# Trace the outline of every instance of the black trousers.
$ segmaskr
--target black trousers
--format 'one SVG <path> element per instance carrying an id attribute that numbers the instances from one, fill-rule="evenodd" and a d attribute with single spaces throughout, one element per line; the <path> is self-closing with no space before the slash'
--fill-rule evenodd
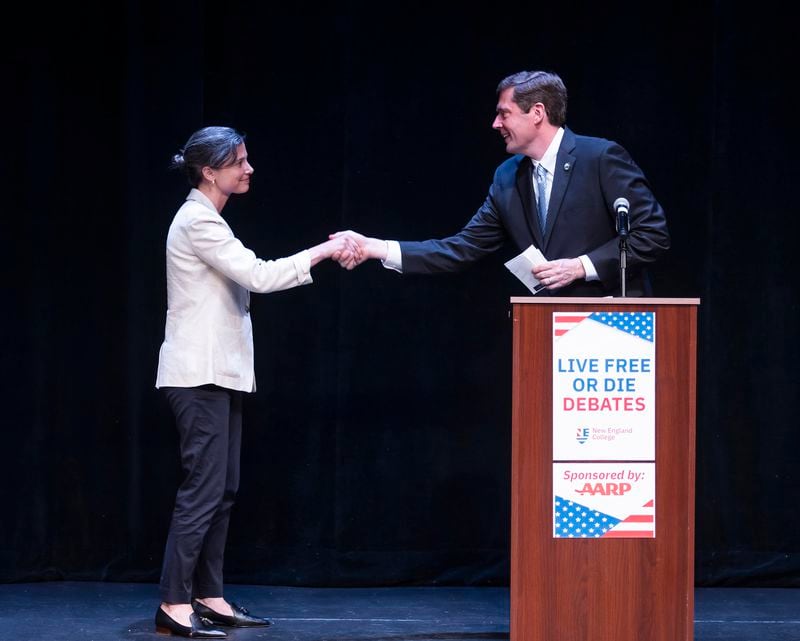
<path id="1" fill-rule="evenodd" d="M 189 603 L 192 598 L 223 597 L 223 573 L 224 551 L 231 512 L 239 485 L 242 418 L 242 393 L 210 385 L 192 388 L 163 388 L 175 418 L 179 434 L 181 461 L 184 477 L 178 490 L 164 556 L 160 585 L 161 599 L 167 603 Z"/>

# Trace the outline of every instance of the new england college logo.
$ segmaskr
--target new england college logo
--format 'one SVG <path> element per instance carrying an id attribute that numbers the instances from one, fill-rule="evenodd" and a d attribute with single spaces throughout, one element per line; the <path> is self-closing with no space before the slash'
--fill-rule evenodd
<path id="1" fill-rule="evenodd" d="M 585 428 L 578 427 L 576 430 L 576 439 L 579 444 L 584 444 L 588 440 L 589 436 L 589 428 L 583 427 Z"/>

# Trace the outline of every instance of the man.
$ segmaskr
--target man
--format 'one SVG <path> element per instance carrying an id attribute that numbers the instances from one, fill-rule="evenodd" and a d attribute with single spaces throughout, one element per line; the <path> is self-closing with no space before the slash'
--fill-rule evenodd
<path id="1" fill-rule="evenodd" d="M 565 127 L 567 92 L 562 80 L 552 72 L 519 72 L 504 79 L 497 87 L 498 99 L 493 127 L 504 139 L 508 153 L 516 154 L 499 166 L 485 202 L 461 231 L 445 239 L 416 242 L 385 241 L 348 231 L 332 235 L 348 235 L 361 245 L 361 260 L 378 257 L 386 267 L 406 273 L 428 273 L 459 270 L 512 241 L 520 252 L 534 244 L 548 261 L 533 268 L 533 275 L 547 288 L 542 293 L 565 296 L 604 296 L 620 294 L 620 251 L 613 202 L 622 196 L 630 202 L 630 230 L 627 244 L 626 295 L 641 296 L 648 292 L 642 268 L 669 248 L 669 236 L 663 209 L 654 197 L 644 175 L 624 148 L 611 141 L 577 135 Z M 354 258 L 347 267 L 356 266 Z"/>

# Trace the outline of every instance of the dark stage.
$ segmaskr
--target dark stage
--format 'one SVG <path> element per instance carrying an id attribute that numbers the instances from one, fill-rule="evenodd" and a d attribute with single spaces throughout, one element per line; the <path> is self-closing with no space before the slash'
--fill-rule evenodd
<path id="1" fill-rule="evenodd" d="M 477 641 L 506 640 L 509 636 L 509 609 L 507 588 L 464 587 L 340 588 L 301 588 L 236 585 L 228 588 L 228 596 L 273 619 L 272 628 L 230 630 L 228 639 L 269 639 L 273 641 Z M 4 638 L 19 641 L 101 641 L 123 639 L 162 639 L 155 633 L 152 621 L 157 602 L 156 585 L 140 583 L 45 582 L 41 583 L 0 585 L 0 620 Z M 790 641 L 800 639 L 800 589 L 702 588 L 695 590 L 695 641 Z"/>
<path id="2" fill-rule="evenodd" d="M 253 187 L 226 206 L 225 217 L 238 238 L 264 260 L 293 255 L 344 229 L 398 241 L 446 238 L 463 228 L 488 197 L 496 168 L 510 157 L 497 130 L 497 82 L 513 72 L 537 69 L 557 71 L 570 91 L 566 124 L 573 133 L 615 141 L 632 155 L 666 212 L 672 247 L 650 270 L 655 298 L 698 298 L 694 486 L 691 559 L 670 550 L 657 561 L 693 567 L 695 640 L 800 641 L 800 366 L 800 282 L 795 273 L 800 220 L 793 69 L 795 29 L 787 3 L 639 2 L 451 6 L 434 2 L 394 5 L 350 0 L 312 9 L 310 4 L 128 0 L 120 3 L 20 4 L 0 43 L 5 131 L 3 303 L 0 379 L 5 401 L 1 418 L 0 641 L 157 639 L 153 623 L 168 528 L 181 475 L 178 432 L 166 397 L 154 388 L 167 311 L 165 244 L 170 223 L 188 193 L 188 183 L 168 166 L 191 132 L 205 125 L 228 125 L 246 132 Z M 417 641 L 508 640 L 512 529 L 512 298 L 531 293 L 503 264 L 523 249 L 510 242 L 461 273 L 399 274 L 373 260 L 350 272 L 327 260 L 313 268 L 313 284 L 251 298 L 257 392 L 244 399 L 241 478 L 225 553 L 226 595 L 276 622 L 267 630 L 235 630 L 231 639 Z M 532 373 L 530 390 L 552 399 Z M 657 622 L 637 609 L 637 621 Z"/>

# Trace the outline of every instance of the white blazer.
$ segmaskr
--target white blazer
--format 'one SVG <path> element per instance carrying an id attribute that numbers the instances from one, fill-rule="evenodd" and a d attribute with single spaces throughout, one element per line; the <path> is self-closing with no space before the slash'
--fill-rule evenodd
<path id="1" fill-rule="evenodd" d="M 167 310 L 164 342 L 160 348 L 156 387 L 192 387 L 211 383 L 229 389 L 249 392 L 255 391 L 252 325 L 249 313 L 249 291 L 264 293 L 311 283 L 309 251 L 305 250 L 293 256 L 267 261 L 261 260 L 241 243 L 207 197 L 197 189 L 192 189 L 170 225 L 166 244 Z"/>

